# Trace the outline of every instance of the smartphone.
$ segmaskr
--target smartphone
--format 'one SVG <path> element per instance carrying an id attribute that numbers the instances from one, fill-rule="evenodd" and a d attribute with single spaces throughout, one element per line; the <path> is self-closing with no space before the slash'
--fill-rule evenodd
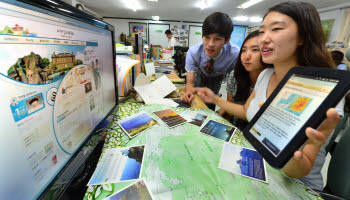
<path id="1" fill-rule="evenodd" d="M 317 128 L 326 117 L 326 113 L 329 108 L 335 107 L 350 89 L 350 71 L 338 70 L 328 68 L 306 67 L 295 67 L 290 70 L 243 131 L 245 137 L 273 168 L 282 168 L 290 159 L 293 155 L 295 151 L 303 145 L 307 139 L 305 132 L 306 127 Z"/>

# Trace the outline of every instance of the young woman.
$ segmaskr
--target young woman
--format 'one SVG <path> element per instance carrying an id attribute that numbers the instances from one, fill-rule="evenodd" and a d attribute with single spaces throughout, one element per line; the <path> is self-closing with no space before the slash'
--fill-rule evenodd
<path id="1" fill-rule="evenodd" d="M 325 47 L 324 37 L 318 12 L 315 7 L 311 4 L 303 2 L 285 2 L 277 5 L 269 9 L 265 16 L 259 31 L 259 42 L 263 61 L 269 64 L 273 64 L 274 68 L 268 68 L 261 72 L 256 83 L 252 93 L 244 105 L 240 105 L 228 102 L 213 94 L 209 89 L 201 88 L 195 90 L 204 101 L 214 103 L 227 111 L 231 114 L 241 118 L 252 119 L 259 109 L 259 104 L 265 101 L 290 69 L 295 66 L 308 66 L 333 67 L 333 63 L 331 58 Z M 327 117 L 317 130 L 310 127 L 306 128 L 306 134 L 308 139 L 303 147 L 299 150 L 295 152 L 293 158 L 284 166 L 283 170 L 289 177 L 299 178 L 310 187 L 317 190 L 322 190 L 323 183 L 322 176 L 320 172 L 325 159 L 325 144 L 328 137 L 340 119 L 339 115 L 343 114 L 342 106 L 343 108 L 344 100 L 337 107 L 336 111 L 333 107 L 327 111 Z"/>
<path id="2" fill-rule="evenodd" d="M 253 89 L 260 72 L 264 70 L 268 66 L 272 67 L 272 65 L 268 65 L 262 62 L 259 45 L 258 39 L 259 31 L 255 31 L 249 34 L 248 34 L 243 43 L 241 49 L 239 53 L 238 58 L 233 71 L 229 74 L 227 84 L 227 101 L 232 102 L 239 104 L 244 104 L 250 95 Z M 218 113 L 231 121 L 237 128 L 243 129 L 247 125 L 247 121 L 238 118 L 234 116 L 227 116 L 228 113 L 223 109 L 219 109 Z"/>

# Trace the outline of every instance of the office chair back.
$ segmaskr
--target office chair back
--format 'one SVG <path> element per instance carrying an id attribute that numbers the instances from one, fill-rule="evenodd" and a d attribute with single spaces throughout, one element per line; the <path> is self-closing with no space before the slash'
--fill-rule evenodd
<path id="1" fill-rule="evenodd" d="M 327 176 L 327 184 L 326 188 L 334 195 L 347 199 L 350 199 L 350 142 L 350 126 L 346 126 L 344 133 L 339 142 L 335 146 L 333 152 L 330 152 L 332 157 L 329 164 Z"/>

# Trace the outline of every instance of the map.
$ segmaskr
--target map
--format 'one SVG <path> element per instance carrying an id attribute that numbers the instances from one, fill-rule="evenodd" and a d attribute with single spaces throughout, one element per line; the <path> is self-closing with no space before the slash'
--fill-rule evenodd
<path id="1" fill-rule="evenodd" d="M 295 199 L 299 193 L 303 197 L 310 199 L 318 199 L 313 194 L 306 192 L 306 187 L 301 184 L 295 179 L 291 179 L 282 175 L 280 171 L 274 169 L 269 166 L 267 167 L 268 179 L 275 179 L 268 184 L 237 175 L 234 175 L 218 168 L 221 152 L 223 147 L 224 141 L 213 138 L 200 133 L 200 127 L 188 123 L 174 128 L 169 131 L 165 124 L 158 124 L 143 132 L 137 137 L 131 140 L 127 140 L 122 130 L 118 130 L 118 126 L 111 125 L 112 132 L 107 138 L 107 143 L 104 148 L 113 148 L 120 145 L 133 146 L 145 143 L 146 147 L 141 176 L 147 183 L 147 186 L 152 193 L 155 199 L 232 199 L 233 196 L 237 199 Z M 84 199 L 103 199 L 108 196 L 115 193 L 136 181 L 119 183 L 109 184 L 97 186 L 89 186 Z M 244 140 L 241 132 L 237 128 L 230 142 L 242 146 L 250 147 Z M 211 111 L 205 110 L 195 110 L 208 116 L 207 120 L 215 120 L 225 124 L 230 125 L 229 123 Z M 165 106 L 157 105 L 143 106 L 142 110 L 149 113 L 166 108 Z M 137 112 L 141 107 L 132 104 L 125 107 L 121 106 L 118 115 L 126 114 L 128 108 L 132 108 Z M 186 109 L 175 109 L 177 113 L 181 114 Z M 126 115 L 131 115 L 136 112 L 132 111 Z M 152 114 L 155 119 L 159 120 L 156 116 Z"/>

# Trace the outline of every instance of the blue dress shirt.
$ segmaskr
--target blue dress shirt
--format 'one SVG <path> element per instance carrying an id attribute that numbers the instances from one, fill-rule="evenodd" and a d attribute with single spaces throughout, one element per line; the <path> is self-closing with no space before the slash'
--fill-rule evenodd
<path id="1" fill-rule="evenodd" d="M 214 58 L 214 69 L 212 73 L 211 74 L 207 74 L 205 70 L 205 68 L 207 64 L 210 59 L 205 53 L 204 48 L 202 43 L 201 43 L 190 48 L 187 53 L 186 58 L 186 63 L 185 68 L 187 72 L 194 72 L 198 70 L 200 70 L 206 75 L 209 77 L 215 77 L 224 74 L 228 73 L 227 72 L 232 70 L 236 62 L 239 52 L 239 48 L 235 45 L 230 42 L 228 42 L 223 46 L 219 55 Z"/>

